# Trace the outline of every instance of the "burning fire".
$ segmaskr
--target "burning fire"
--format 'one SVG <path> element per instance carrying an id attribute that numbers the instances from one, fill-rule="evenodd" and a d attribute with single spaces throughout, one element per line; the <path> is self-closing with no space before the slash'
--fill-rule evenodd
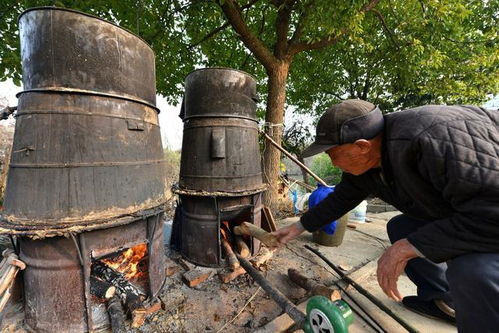
<path id="1" fill-rule="evenodd" d="M 138 278 L 144 275 L 146 273 L 140 269 L 140 266 L 147 258 L 146 254 L 147 250 L 147 246 L 143 243 L 130 248 L 126 250 L 116 257 L 107 259 L 102 259 L 101 261 L 108 266 L 119 272 L 123 274 L 127 279 Z"/>

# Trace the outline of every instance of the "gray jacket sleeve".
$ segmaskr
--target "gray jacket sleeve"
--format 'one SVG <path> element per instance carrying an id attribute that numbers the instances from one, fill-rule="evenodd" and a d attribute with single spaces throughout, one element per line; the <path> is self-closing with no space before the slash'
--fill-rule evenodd
<path id="1" fill-rule="evenodd" d="M 354 208 L 367 197 L 368 193 L 366 190 L 357 186 L 351 181 L 351 177 L 356 177 L 345 173 L 343 173 L 341 182 L 335 187 L 335 191 L 330 194 L 318 204 L 303 214 L 300 221 L 303 226 L 307 231 L 312 232 L 318 230 L 323 226 L 339 218 Z"/>
<path id="2" fill-rule="evenodd" d="M 454 211 L 453 215 L 447 218 L 440 219 L 426 225 L 408 237 L 409 242 L 415 246 L 424 256 L 435 262 L 442 262 L 460 255 L 479 252 L 499 252 L 499 138 L 497 127 L 488 123 L 458 122 L 432 126 L 431 129 L 420 135 L 414 143 L 414 153 L 418 155 L 418 168 L 420 173 L 425 174 L 432 186 L 441 193 L 445 201 L 450 203 Z"/>

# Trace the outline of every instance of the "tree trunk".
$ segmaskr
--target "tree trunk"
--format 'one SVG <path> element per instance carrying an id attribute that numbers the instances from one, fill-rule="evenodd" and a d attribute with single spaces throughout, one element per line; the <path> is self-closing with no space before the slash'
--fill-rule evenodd
<path id="1" fill-rule="evenodd" d="M 5 194 L 8 171 L 9 168 L 12 149 L 12 143 L 11 143 L 6 150 L 5 159 L 3 162 L 2 168 L 0 168 L 0 202 L 2 202 L 4 198 L 4 194 Z"/>
<path id="2" fill-rule="evenodd" d="M 301 172 L 302 172 L 303 182 L 306 184 L 310 184 L 309 179 L 309 174 L 302 168 L 300 168 Z M 305 164 L 305 162 L 303 157 L 299 156 L 297 158 L 299 162 L 301 162 L 304 166 Z"/>
<path id="3" fill-rule="evenodd" d="M 286 97 L 286 83 L 289 71 L 289 66 L 290 62 L 281 61 L 275 66 L 267 71 L 269 79 L 268 84 L 267 106 L 265 120 L 267 125 L 265 129 L 266 133 L 276 142 L 280 144 L 282 139 L 285 101 Z M 264 204 L 275 211 L 276 207 L 276 200 L 278 197 L 278 178 L 280 163 L 280 151 L 272 145 L 265 141 L 264 159 L 263 168 L 265 181 L 270 185 L 264 196 Z"/>

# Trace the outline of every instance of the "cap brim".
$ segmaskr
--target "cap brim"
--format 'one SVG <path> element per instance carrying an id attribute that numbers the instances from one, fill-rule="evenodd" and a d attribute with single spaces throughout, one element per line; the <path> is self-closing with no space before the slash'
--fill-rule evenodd
<path id="1" fill-rule="evenodd" d="M 326 151 L 333 147 L 338 146 L 335 144 L 330 144 L 326 145 L 322 144 L 318 144 L 314 142 L 301 153 L 301 157 L 306 158 Z"/>

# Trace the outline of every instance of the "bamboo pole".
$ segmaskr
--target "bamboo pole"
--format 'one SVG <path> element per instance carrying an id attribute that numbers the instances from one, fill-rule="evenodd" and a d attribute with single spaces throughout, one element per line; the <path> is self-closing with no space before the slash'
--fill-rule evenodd
<path id="1" fill-rule="evenodd" d="M 327 183 L 323 180 L 307 167 L 302 163 L 296 159 L 293 155 L 288 152 L 283 148 L 269 136 L 264 132 L 263 131 L 261 132 L 269 142 L 273 144 L 276 148 L 282 152 L 294 162 L 302 168 L 321 184 L 328 187 Z"/>

